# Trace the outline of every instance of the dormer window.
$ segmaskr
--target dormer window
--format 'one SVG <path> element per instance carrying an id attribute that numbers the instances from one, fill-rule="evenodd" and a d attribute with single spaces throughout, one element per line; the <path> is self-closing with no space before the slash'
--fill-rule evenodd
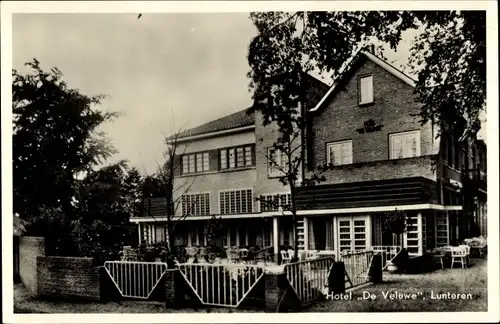
<path id="1" fill-rule="evenodd" d="M 373 76 L 371 75 L 364 75 L 359 78 L 358 87 L 359 106 L 360 105 L 361 105 L 373 103 Z"/>

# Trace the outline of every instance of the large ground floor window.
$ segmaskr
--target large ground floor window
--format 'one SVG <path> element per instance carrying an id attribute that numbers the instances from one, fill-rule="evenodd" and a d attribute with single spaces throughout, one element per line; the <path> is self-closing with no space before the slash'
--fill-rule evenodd
<path id="1" fill-rule="evenodd" d="M 335 246 L 334 239 L 334 217 L 312 217 L 308 219 L 308 250 L 334 250 Z"/>
<path id="2" fill-rule="evenodd" d="M 304 227 L 298 229 L 298 238 L 306 241 L 305 249 L 328 251 L 361 250 L 368 249 L 374 246 L 398 246 L 405 247 L 411 255 L 419 255 L 433 248 L 456 243 L 461 231 L 460 211 L 437 211 L 423 210 L 406 212 L 406 231 L 402 236 L 387 232 L 383 225 L 384 213 L 375 213 L 368 215 L 327 215 L 309 216 L 304 219 Z M 292 218 L 280 216 L 276 218 L 278 226 L 277 237 L 273 237 L 275 222 L 272 217 L 223 220 L 221 224 L 221 231 L 219 239 L 208 238 L 205 228 L 207 221 L 187 221 L 177 224 L 173 237 L 174 246 L 207 246 L 213 244 L 224 248 L 237 247 L 271 247 L 277 242 L 277 249 L 294 248 L 294 228 Z M 141 243 L 151 244 L 167 240 L 166 223 L 139 223 L 139 236 Z"/>
<path id="3" fill-rule="evenodd" d="M 339 252 L 346 250 L 354 251 L 357 250 L 364 250 L 371 246 L 371 221 L 370 216 L 364 215 L 354 216 L 341 216 L 337 217 L 338 241 Z"/>

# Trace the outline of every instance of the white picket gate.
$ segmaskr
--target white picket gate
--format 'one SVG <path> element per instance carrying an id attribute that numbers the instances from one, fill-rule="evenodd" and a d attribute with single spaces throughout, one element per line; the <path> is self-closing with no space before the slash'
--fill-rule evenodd
<path id="1" fill-rule="evenodd" d="M 371 265 L 374 253 L 373 251 L 368 251 L 364 250 L 362 251 L 343 251 L 341 256 L 341 260 L 344 264 L 346 273 L 348 277 L 349 281 L 353 287 L 369 282 L 369 272 Z"/>
<path id="2" fill-rule="evenodd" d="M 257 284 L 264 274 L 263 267 L 252 265 L 224 264 L 202 264 L 185 263 L 177 265 L 181 274 L 203 305 L 231 307 L 238 307 L 245 298 Z"/>
<path id="3" fill-rule="evenodd" d="M 334 258 L 327 257 L 286 264 L 284 268 L 288 281 L 303 305 L 316 300 L 321 296 L 326 295 L 326 289 L 327 291 L 329 273 L 334 262 Z"/>
<path id="4" fill-rule="evenodd" d="M 104 268 L 123 297 L 143 299 L 148 299 L 166 272 L 167 268 L 167 264 L 162 262 L 145 262 L 123 261 L 105 261 Z"/>

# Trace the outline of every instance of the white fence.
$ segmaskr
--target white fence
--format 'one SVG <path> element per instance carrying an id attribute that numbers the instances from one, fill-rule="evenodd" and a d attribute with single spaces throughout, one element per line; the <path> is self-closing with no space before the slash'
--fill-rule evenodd
<path id="1" fill-rule="evenodd" d="M 373 257 L 374 253 L 373 251 L 344 251 L 341 256 L 341 260 L 344 264 L 347 275 L 352 287 L 354 287 L 365 283 L 369 281 L 369 271 Z"/>
<path id="2" fill-rule="evenodd" d="M 257 284 L 264 274 L 263 267 L 252 265 L 247 265 L 227 264 L 223 265 L 217 264 L 199 264 L 185 263 L 177 265 L 183 277 L 202 303 L 206 305 L 232 307 L 238 307 L 245 298 Z"/>
<path id="3" fill-rule="evenodd" d="M 288 281 L 298 297 L 302 304 L 305 304 L 313 301 L 326 294 L 326 290 L 328 283 L 329 274 L 334 261 L 334 259 L 329 257 L 321 258 L 286 264 L 284 268 Z"/>
<path id="4" fill-rule="evenodd" d="M 167 264 L 159 262 L 144 262 L 122 261 L 105 261 L 104 268 L 123 297 L 143 299 L 148 299 L 164 275 L 167 269 Z"/>

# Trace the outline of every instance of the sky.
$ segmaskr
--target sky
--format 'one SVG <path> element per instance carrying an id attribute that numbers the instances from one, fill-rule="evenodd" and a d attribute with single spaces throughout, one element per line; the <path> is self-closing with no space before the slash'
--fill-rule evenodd
<path id="1" fill-rule="evenodd" d="M 146 13 L 139 20 L 136 14 L 14 14 L 12 19 L 13 35 L 13 68 L 25 72 L 24 64 L 34 58 L 39 60 L 44 70 L 55 66 L 62 72 L 69 86 L 89 95 L 103 94 L 107 96 L 100 105 L 101 109 L 120 113 L 120 117 L 102 127 L 118 152 L 109 162 L 113 162 L 124 159 L 144 173 L 152 174 L 163 160 L 162 154 L 165 150 L 164 137 L 181 130 L 191 128 L 251 106 L 251 95 L 249 88 L 247 54 L 248 46 L 256 31 L 247 13 Z M 396 52 L 386 51 L 385 56 L 396 66 L 406 65 L 411 40 L 417 33 L 408 32 Z"/>

